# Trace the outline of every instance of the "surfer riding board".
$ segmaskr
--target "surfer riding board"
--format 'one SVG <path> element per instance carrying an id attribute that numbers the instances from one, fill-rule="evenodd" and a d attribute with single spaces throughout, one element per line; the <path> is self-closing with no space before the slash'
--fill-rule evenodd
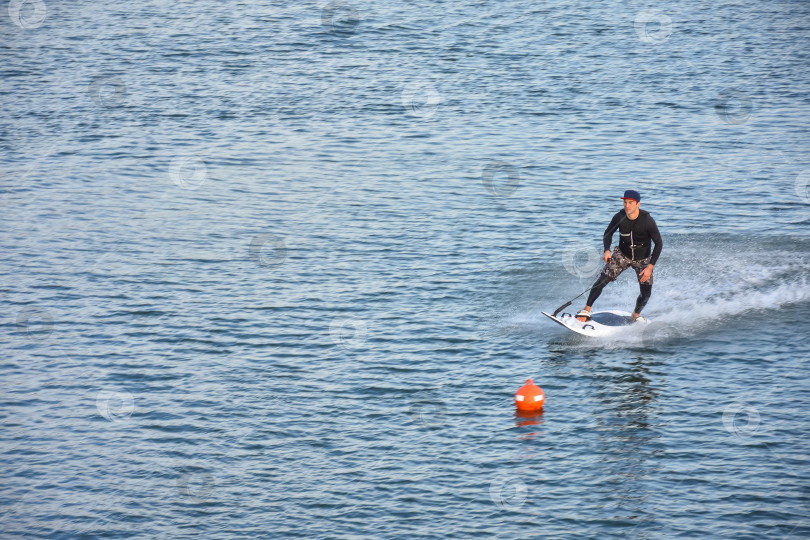
<path id="1" fill-rule="evenodd" d="M 639 208 L 641 197 L 637 191 L 627 190 L 622 197 L 624 208 L 613 216 L 603 236 L 604 251 L 603 258 L 605 265 L 593 286 L 556 310 L 553 315 L 543 312 L 549 318 L 571 330 L 585 335 L 602 336 L 614 334 L 630 324 L 646 324 L 649 320 L 639 315 L 651 296 L 653 281 L 653 269 L 660 255 L 663 245 L 656 222 L 648 212 Z M 599 312 L 591 312 L 592 307 L 606 285 L 617 278 L 622 272 L 631 267 L 636 273 L 640 288 L 633 314 L 614 310 Z M 577 298 L 590 290 L 585 307 L 574 316 L 567 313 L 557 316 L 560 311 L 569 305 Z M 610 248 L 613 236 L 618 229 L 620 234 L 619 245 L 611 252 Z"/>

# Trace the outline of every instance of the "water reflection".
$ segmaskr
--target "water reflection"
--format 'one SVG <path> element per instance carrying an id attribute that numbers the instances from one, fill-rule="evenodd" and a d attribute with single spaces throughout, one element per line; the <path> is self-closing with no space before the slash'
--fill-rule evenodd
<path id="1" fill-rule="evenodd" d="M 558 383 L 567 386 L 566 392 L 577 396 L 577 400 L 568 402 L 569 411 L 560 414 L 572 414 L 579 419 L 572 428 L 576 446 L 568 459 L 569 466 L 582 466 L 594 480 L 588 489 L 590 495 L 586 504 L 595 512 L 605 518 L 635 521 L 655 513 L 656 505 L 653 499 L 656 495 L 661 474 L 656 456 L 661 435 L 658 420 L 661 413 L 660 397 L 662 373 L 657 372 L 655 358 L 649 354 L 639 353 L 629 357 L 628 352 L 605 349 L 573 350 L 566 343 L 552 340 L 549 344 L 549 355 L 542 363 Z M 553 438 L 560 443 L 571 440 L 561 435 Z"/>
<path id="2" fill-rule="evenodd" d="M 535 425 L 541 425 L 543 422 L 543 411 L 523 411 L 516 409 L 515 411 L 516 427 L 523 427 Z M 533 433 L 528 435 L 534 435 Z"/>
<path id="3" fill-rule="evenodd" d="M 653 383 L 650 365 L 654 363 L 653 357 L 638 355 L 631 362 L 620 365 L 600 365 L 596 362 L 588 364 L 585 375 L 592 386 L 592 393 L 597 409 L 593 414 L 595 438 L 590 438 L 589 442 L 595 447 L 589 450 L 600 457 L 593 465 L 598 476 L 602 479 L 601 486 L 607 490 L 601 508 L 610 511 L 612 516 L 634 519 L 653 510 L 648 502 L 653 493 L 651 485 L 657 474 L 657 465 L 654 456 L 656 452 L 656 441 L 661 435 L 656 429 L 656 419 L 660 413 L 659 391 Z"/>

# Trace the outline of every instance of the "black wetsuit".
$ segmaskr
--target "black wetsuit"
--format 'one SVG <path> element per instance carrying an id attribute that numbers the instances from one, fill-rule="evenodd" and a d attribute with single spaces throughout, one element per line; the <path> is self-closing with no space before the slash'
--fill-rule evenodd
<path id="1" fill-rule="evenodd" d="M 628 219 L 624 210 L 619 211 L 614 215 L 603 236 L 604 250 L 609 251 L 614 233 L 619 229 L 620 239 L 618 248 L 622 255 L 626 258 L 638 273 L 649 264 L 655 264 L 659 258 L 663 245 L 657 225 L 649 212 L 639 209 L 639 216 L 634 220 Z M 613 264 L 607 264 L 591 291 L 586 305 L 591 306 L 601 293 L 604 286 L 615 279 L 628 266 Z M 652 275 L 646 283 L 639 282 L 640 294 L 637 300 L 634 312 L 639 314 L 651 296 L 652 280 Z M 655 247 L 651 250 L 651 242 L 655 242 Z"/>
<path id="2" fill-rule="evenodd" d="M 662 242 L 657 225 L 649 212 L 639 209 L 639 214 L 635 220 L 628 219 L 624 210 L 619 211 L 614 215 L 603 236 L 604 250 L 610 250 L 613 235 L 618 228 L 620 235 L 619 247 L 624 255 L 632 260 L 643 260 L 650 256 L 650 264 L 656 264 L 662 249 Z M 655 242 L 655 247 L 650 255 L 651 240 Z"/>

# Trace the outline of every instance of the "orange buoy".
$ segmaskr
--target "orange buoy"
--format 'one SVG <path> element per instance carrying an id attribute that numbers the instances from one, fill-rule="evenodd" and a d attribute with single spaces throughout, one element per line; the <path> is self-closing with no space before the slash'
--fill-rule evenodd
<path id="1" fill-rule="evenodd" d="M 531 379 L 528 379 L 525 385 L 518 389 L 514 397 L 517 409 L 524 411 L 536 411 L 542 409 L 545 399 L 544 391 L 539 387 L 535 385 Z"/>

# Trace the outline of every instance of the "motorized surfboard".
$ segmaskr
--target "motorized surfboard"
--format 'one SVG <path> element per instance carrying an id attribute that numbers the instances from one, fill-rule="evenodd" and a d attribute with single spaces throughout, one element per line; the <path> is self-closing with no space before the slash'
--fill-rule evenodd
<path id="1" fill-rule="evenodd" d="M 605 310 L 591 313 L 591 320 L 587 322 L 578 321 L 574 315 L 566 312 L 560 314 L 556 317 L 546 312 L 541 312 L 546 316 L 552 320 L 570 330 L 579 334 L 594 337 L 607 337 L 616 335 L 630 330 L 633 326 L 650 324 L 648 319 L 644 322 L 633 322 L 631 318 L 631 313 L 615 310 Z"/>

